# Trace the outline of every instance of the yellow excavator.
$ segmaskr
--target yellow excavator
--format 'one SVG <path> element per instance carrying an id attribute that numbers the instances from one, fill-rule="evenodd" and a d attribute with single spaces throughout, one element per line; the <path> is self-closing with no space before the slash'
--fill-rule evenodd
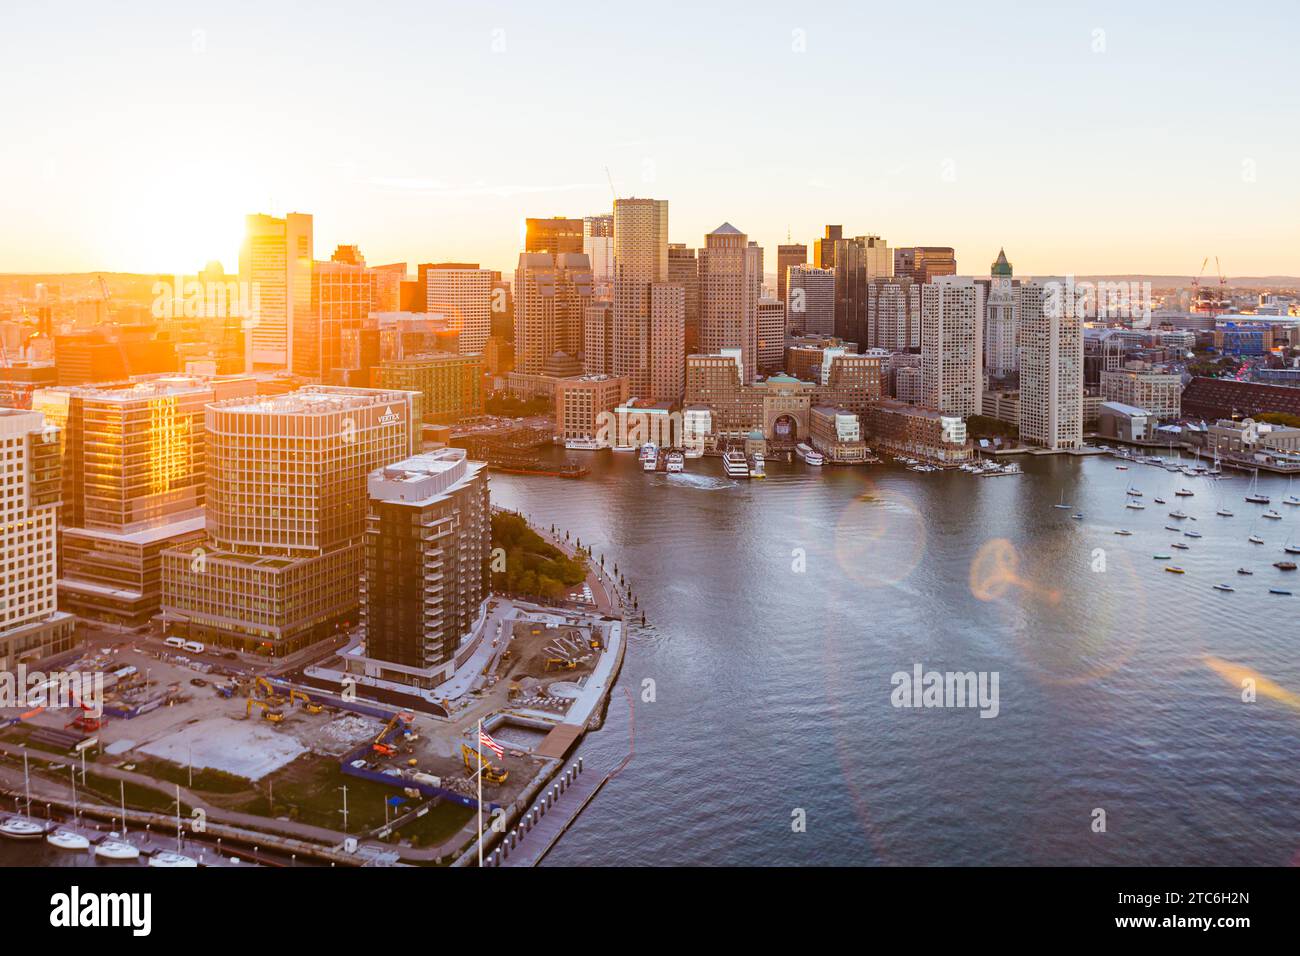
<path id="1" fill-rule="evenodd" d="M 554 667 L 565 670 L 572 670 L 576 668 L 576 662 L 562 657 L 550 657 L 546 659 L 544 670 L 549 671 Z"/>
<path id="2" fill-rule="evenodd" d="M 250 718 L 255 706 L 261 709 L 263 719 L 275 723 L 281 722 L 284 718 L 283 712 L 272 707 L 266 702 L 252 698 L 248 698 L 246 709 L 246 718 Z"/>
<path id="3" fill-rule="evenodd" d="M 283 702 L 283 698 L 278 693 L 275 687 L 263 677 L 256 677 L 256 687 L 262 690 L 265 696 L 266 702 L 273 705 Z"/>
<path id="4" fill-rule="evenodd" d="M 461 749 L 466 770 L 472 774 L 474 770 L 473 760 L 481 761 L 484 780 L 495 785 L 504 784 L 508 778 L 510 771 L 498 768 L 489 761 L 487 757 L 479 755 L 477 751 L 466 744 L 462 744 Z"/>
<path id="5" fill-rule="evenodd" d="M 306 693 L 295 689 L 290 690 L 289 702 L 291 707 L 295 700 L 301 701 L 306 711 L 311 714 L 320 714 L 324 708 L 320 704 L 314 703 Z"/>

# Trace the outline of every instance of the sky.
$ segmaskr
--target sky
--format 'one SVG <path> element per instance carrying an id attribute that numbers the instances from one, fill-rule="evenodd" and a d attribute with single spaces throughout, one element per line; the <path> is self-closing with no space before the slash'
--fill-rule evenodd
<path id="1" fill-rule="evenodd" d="M 524 217 L 608 213 L 613 192 L 670 200 L 670 239 L 697 247 L 718 224 L 728 220 L 766 248 L 769 272 L 787 235 L 810 246 L 828 222 L 901 245 L 952 245 L 963 273 L 983 274 L 1003 246 L 1019 274 L 1196 273 L 1207 255 L 1233 277 L 1300 273 L 1300 89 L 1293 55 L 1300 38 L 1300 3 L 1287 2 L 917 3 L 618 2 L 317 2 L 129 3 L 5 0 L 0 39 L 0 272 L 83 271 L 192 272 L 213 258 L 235 271 L 245 212 L 312 212 L 317 258 L 328 258 L 337 243 L 357 243 L 370 263 L 468 260 L 511 272 L 521 247 Z"/>

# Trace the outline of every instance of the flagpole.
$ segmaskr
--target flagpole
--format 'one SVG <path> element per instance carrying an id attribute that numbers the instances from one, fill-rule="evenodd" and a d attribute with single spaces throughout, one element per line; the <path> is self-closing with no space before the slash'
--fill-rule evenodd
<path id="1" fill-rule="evenodd" d="M 482 717 L 478 721 L 477 753 L 478 761 L 478 832 L 479 836 L 478 845 L 478 867 L 483 868 L 483 823 L 482 800 L 483 759 L 481 754 L 482 742 Z"/>

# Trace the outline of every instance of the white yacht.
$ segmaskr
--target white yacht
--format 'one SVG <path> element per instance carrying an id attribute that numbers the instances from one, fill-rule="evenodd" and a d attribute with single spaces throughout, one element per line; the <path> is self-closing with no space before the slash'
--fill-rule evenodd
<path id="1" fill-rule="evenodd" d="M 88 838 L 75 831 L 66 829 L 58 829 L 46 838 L 47 843 L 58 849 L 77 851 L 89 849 L 90 844 Z"/>
<path id="2" fill-rule="evenodd" d="M 806 443 L 800 443 L 796 445 L 796 454 L 807 464 L 813 466 L 820 466 L 824 465 L 824 456 L 819 452 Z"/>
<path id="3" fill-rule="evenodd" d="M 657 467 L 659 451 L 658 446 L 652 442 L 648 442 L 641 447 L 640 456 L 640 460 L 644 471 L 655 471 Z"/>
<path id="4" fill-rule="evenodd" d="M 148 861 L 149 867 L 193 868 L 198 866 L 198 862 L 191 857 L 172 851 L 160 851 L 151 855 Z"/>
<path id="5" fill-rule="evenodd" d="M 0 823 L 0 836 L 15 839 L 35 839 L 45 834 L 47 828 L 42 823 L 25 817 L 12 816 Z"/>
<path id="6" fill-rule="evenodd" d="M 112 860 L 134 860 L 139 858 L 140 854 L 139 848 L 120 838 L 116 838 L 117 834 L 112 834 L 110 839 L 105 840 L 96 846 L 95 855 L 102 858 Z"/>

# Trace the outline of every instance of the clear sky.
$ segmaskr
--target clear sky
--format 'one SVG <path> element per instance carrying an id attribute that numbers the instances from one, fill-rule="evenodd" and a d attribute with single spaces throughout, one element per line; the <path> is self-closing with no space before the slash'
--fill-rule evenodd
<path id="1" fill-rule="evenodd" d="M 1003 245 L 1019 273 L 1195 273 L 1205 255 L 1219 256 L 1228 275 L 1300 274 L 1300 5 L 1294 1 L 1236 3 L 758 2 L 385 2 L 5 2 L 0 27 L 0 271 L 191 271 L 213 257 L 235 269 L 244 212 L 313 212 L 318 258 L 327 258 L 337 242 L 358 243 L 370 262 L 472 260 L 509 271 L 518 255 L 523 217 L 608 212 L 607 166 L 619 194 L 669 199 L 671 239 L 699 246 L 705 232 L 729 220 L 767 248 L 769 272 L 786 233 L 810 244 L 828 221 L 902 245 L 953 245 L 961 272 L 983 273 Z"/>

